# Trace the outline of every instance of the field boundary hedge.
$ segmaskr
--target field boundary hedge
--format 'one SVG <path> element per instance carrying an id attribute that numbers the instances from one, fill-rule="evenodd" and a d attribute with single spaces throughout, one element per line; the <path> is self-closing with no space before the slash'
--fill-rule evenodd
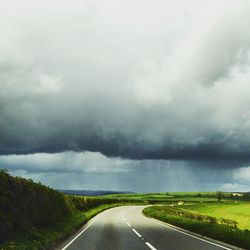
<path id="1" fill-rule="evenodd" d="M 237 228 L 237 226 L 238 222 L 234 220 L 222 218 L 219 219 L 214 217 L 193 212 L 188 211 L 181 208 L 175 207 L 167 207 L 168 213 L 174 215 L 183 217 L 188 218 L 202 222 L 209 223 L 222 224 L 230 227 Z"/>
<path id="2" fill-rule="evenodd" d="M 4 171 L 0 171 L 0 242 L 12 239 L 21 232 L 25 232 L 34 227 L 49 227 L 58 222 L 56 221 L 67 219 L 70 215 L 70 210 L 65 201 L 64 195 L 48 187 L 20 177 L 13 177 Z"/>

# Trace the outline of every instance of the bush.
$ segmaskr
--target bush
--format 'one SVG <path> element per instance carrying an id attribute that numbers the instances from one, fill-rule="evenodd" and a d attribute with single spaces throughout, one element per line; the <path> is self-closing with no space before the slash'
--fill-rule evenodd
<path id="1" fill-rule="evenodd" d="M 131 200 L 124 200 L 109 198 L 105 198 L 87 197 L 83 197 L 68 195 L 70 196 L 66 196 L 66 199 L 68 203 L 76 209 L 80 211 L 86 211 L 92 208 L 94 208 L 101 205 L 107 204 L 111 204 L 125 202 L 131 202 Z"/>
<path id="2" fill-rule="evenodd" d="M 19 177 L 12 177 L 5 171 L 1 170 L 0 175 L 0 243 L 15 236 L 19 232 L 24 232 L 29 230 L 35 226 L 43 227 L 52 225 L 58 221 L 66 218 L 71 213 L 65 201 L 63 194 L 43 185 L 35 183 L 31 180 L 27 180 Z"/>

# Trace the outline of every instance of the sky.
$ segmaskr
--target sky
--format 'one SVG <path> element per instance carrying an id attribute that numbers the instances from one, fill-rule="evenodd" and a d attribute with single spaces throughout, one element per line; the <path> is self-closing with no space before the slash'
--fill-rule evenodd
<path id="1" fill-rule="evenodd" d="M 246 0 L 157 0 L 76 0 L 72 1 L 60 0 L 1 0 L 0 8 L 0 168 L 8 168 L 15 175 L 33 179 L 55 188 L 66 189 L 88 189 L 130 191 L 141 192 L 222 190 L 227 191 L 250 191 L 250 14 L 250 3 Z"/>

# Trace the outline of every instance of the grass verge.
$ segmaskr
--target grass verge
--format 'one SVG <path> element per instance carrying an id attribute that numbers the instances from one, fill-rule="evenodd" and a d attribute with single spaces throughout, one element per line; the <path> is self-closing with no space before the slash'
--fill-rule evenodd
<path id="1" fill-rule="evenodd" d="M 152 206 L 144 209 L 143 212 L 147 217 L 151 217 L 174 225 L 191 231 L 205 236 L 211 237 L 211 238 L 235 245 L 236 246 L 241 247 L 246 249 L 250 249 L 250 231 L 246 230 L 242 230 L 238 228 L 232 227 L 226 225 L 220 224 L 197 221 L 193 219 L 175 215 L 169 212 L 169 207 L 165 206 Z M 176 208 L 171 208 L 174 209 Z"/>
<path id="2" fill-rule="evenodd" d="M 90 210 L 83 212 L 77 210 L 73 210 L 70 216 L 64 220 L 59 222 L 52 227 L 40 228 L 32 227 L 29 231 L 24 234 L 20 234 L 16 239 L 6 243 L 0 246 L 0 250 L 11 250 L 15 249 L 22 250 L 27 250 L 54 249 L 57 244 L 65 239 L 71 235 L 91 218 L 97 214 L 105 210 L 114 207 L 122 205 L 120 204 L 104 204 Z"/>

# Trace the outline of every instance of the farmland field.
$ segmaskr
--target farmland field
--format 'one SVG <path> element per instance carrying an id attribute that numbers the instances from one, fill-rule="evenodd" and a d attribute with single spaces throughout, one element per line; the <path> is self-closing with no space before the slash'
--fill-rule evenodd
<path id="1" fill-rule="evenodd" d="M 181 201 L 179 200 L 188 201 L 192 201 L 196 202 L 205 201 L 217 201 L 216 197 L 215 192 L 172 192 L 170 193 L 158 193 L 138 194 L 123 194 L 105 195 L 102 197 L 111 198 L 127 199 L 138 200 L 145 200 L 143 201 L 152 200 L 159 201 L 164 202 L 164 201 L 168 202 Z"/>
<path id="2" fill-rule="evenodd" d="M 234 220 L 238 222 L 238 227 L 242 229 L 250 229 L 250 203 L 248 202 L 241 202 L 239 203 L 219 203 L 213 204 L 209 203 L 209 204 L 196 205 L 188 206 L 184 206 L 184 209 L 194 211 L 192 212 L 197 212 L 204 215 L 207 215 L 218 218 L 222 218 Z"/>

